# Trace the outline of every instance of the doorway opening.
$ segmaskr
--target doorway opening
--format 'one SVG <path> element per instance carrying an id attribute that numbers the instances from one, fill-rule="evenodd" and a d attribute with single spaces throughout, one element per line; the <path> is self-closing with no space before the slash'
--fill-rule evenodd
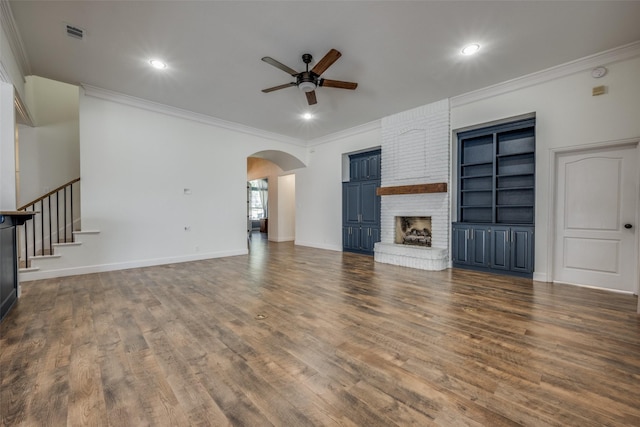
<path id="1" fill-rule="evenodd" d="M 266 151 L 253 154 L 247 158 L 247 231 L 250 244 L 252 234 L 260 233 L 261 237 L 266 236 L 269 241 L 274 242 L 295 241 L 295 174 L 291 170 L 305 166 L 298 159 L 286 153 L 277 151 Z"/>
<path id="2" fill-rule="evenodd" d="M 258 231 L 262 233 L 268 233 L 268 198 L 269 193 L 268 186 L 268 178 L 262 178 L 249 181 L 248 208 L 248 212 L 249 228 L 251 232 Z"/>

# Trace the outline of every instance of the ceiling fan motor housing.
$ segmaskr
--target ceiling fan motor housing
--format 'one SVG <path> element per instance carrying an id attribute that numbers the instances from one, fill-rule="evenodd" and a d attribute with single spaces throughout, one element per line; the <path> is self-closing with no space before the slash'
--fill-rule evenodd
<path id="1" fill-rule="evenodd" d="M 299 89 L 300 89 L 304 92 L 310 92 L 315 90 L 317 86 L 318 82 L 318 77 L 311 72 L 307 71 L 298 74 L 296 79 L 296 83 Z"/>

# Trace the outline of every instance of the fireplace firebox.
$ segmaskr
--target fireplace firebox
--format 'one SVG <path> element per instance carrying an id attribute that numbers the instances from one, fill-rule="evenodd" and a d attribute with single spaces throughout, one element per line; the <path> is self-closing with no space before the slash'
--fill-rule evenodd
<path id="1" fill-rule="evenodd" d="M 431 224 L 431 217 L 421 216 L 395 216 L 395 236 L 394 243 L 398 244 L 407 245 L 427 247 L 431 247 L 432 243 Z"/>

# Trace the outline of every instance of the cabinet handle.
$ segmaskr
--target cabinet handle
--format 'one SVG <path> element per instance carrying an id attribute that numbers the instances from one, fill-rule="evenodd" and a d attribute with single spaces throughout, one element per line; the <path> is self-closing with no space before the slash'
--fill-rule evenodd
<path id="1" fill-rule="evenodd" d="M 475 229 L 471 229 L 470 232 L 470 240 L 474 240 Z"/>

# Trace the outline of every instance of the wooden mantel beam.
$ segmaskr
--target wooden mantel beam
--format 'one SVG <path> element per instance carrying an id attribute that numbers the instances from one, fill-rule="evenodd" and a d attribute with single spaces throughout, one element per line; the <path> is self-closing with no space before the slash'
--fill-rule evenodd
<path id="1" fill-rule="evenodd" d="M 447 192 L 447 183 L 431 183 L 429 184 L 407 185 L 402 186 L 380 187 L 376 189 L 376 194 L 380 196 L 391 195 L 416 194 L 429 193 L 440 193 Z"/>

